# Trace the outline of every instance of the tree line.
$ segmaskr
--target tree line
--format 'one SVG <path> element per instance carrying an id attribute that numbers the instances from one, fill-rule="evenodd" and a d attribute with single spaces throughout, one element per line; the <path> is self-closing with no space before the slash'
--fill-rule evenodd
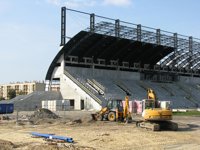
<path id="1" fill-rule="evenodd" d="M 8 92 L 8 99 L 12 99 L 16 97 L 17 95 L 17 93 L 15 89 L 10 89 Z M 25 95 L 25 93 L 23 91 L 19 91 L 18 95 Z M 0 100 L 4 100 L 6 99 L 2 96 L 0 96 Z"/>

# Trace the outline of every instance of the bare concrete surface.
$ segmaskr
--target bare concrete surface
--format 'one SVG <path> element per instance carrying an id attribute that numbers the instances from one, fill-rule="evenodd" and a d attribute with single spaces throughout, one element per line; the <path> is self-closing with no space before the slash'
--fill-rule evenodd
<path id="1" fill-rule="evenodd" d="M 21 112 L 18 119 L 23 118 L 16 125 L 16 120 L 0 120 L 0 150 L 39 150 L 85 150 L 135 150 L 144 150 L 142 149 L 155 150 L 199 150 L 200 148 L 200 117 L 174 117 L 173 121 L 179 124 L 179 131 L 164 131 L 154 132 L 144 129 L 139 128 L 135 127 L 134 118 L 138 120 L 139 116 L 133 116 L 133 123 L 127 124 L 116 122 L 101 121 L 99 122 L 92 121 L 90 114 L 93 112 L 83 111 L 71 111 L 67 112 L 57 112 L 56 114 L 62 118 L 52 119 L 45 119 L 34 124 L 28 123 L 26 119 L 32 113 Z M 40 138 L 35 138 L 31 137 L 30 132 L 51 133 L 58 135 L 70 137 L 74 138 L 74 143 L 59 143 L 55 145 L 51 145 L 42 139 Z"/>

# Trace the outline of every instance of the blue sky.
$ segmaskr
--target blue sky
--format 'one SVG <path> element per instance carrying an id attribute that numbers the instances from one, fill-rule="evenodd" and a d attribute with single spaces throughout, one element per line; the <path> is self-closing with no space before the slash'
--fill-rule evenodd
<path id="1" fill-rule="evenodd" d="M 62 6 L 100 15 L 148 26 L 182 34 L 195 37 L 200 38 L 200 21 L 199 17 L 200 11 L 200 0 L 121 0 L 0 0 L 0 77 L 0 84 L 12 82 L 23 81 L 44 80 L 48 68 L 51 62 L 59 50 L 60 38 L 60 9 Z M 77 14 L 72 14 L 68 11 L 67 22 L 67 35 L 71 37 L 82 29 L 86 28 L 89 23 L 89 21 L 86 16 L 82 16 Z"/>

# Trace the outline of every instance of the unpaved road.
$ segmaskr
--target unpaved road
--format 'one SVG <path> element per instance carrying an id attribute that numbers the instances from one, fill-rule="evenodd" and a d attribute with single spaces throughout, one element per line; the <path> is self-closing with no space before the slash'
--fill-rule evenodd
<path id="1" fill-rule="evenodd" d="M 130 150 L 139 149 L 158 150 L 162 149 L 169 150 L 167 149 L 178 150 L 200 150 L 200 117 L 174 117 L 174 121 L 179 124 L 179 130 L 175 132 L 176 131 L 164 131 L 154 132 L 143 129 L 137 128 L 134 123 L 127 124 L 121 123 L 104 121 L 100 122 L 94 122 L 90 121 L 89 112 L 70 112 L 69 114 L 65 114 L 65 119 L 55 121 L 52 123 L 44 123 L 37 125 L 17 125 L 12 121 L 6 121 L 0 122 L 0 150 L 5 149 L 33 150 L 38 149 L 44 150 L 49 149 L 85 149 L 90 150 L 94 149 L 101 150 Z M 32 138 L 29 133 L 33 131 L 35 132 L 46 133 L 53 133 L 59 135 L 71 137 L 74 139 L 75 143 L 73 145 L 66 143 L 67 147 L 60 148 L 54 147 L 47 145 L 43 139 L 39 138 Z M 81 119 L 83 123 L 74 123 L 70 122 L 70 119 Z M 1 140 L 11 141 L 14 144 L 9 146 L 9 143 L 1 142 Z"/>

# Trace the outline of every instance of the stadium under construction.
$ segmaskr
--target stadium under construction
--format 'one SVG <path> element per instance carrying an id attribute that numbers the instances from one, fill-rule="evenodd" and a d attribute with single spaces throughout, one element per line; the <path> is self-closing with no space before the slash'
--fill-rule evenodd
<path id="1" fill-rule="evenodd" d="M 192 37 L 189 37 L 161 30 L 162 29 L 155 29 L 127 22 L 112 19 L 96 15 L 69 9 L 62 7 L 61 12 L 61 49 L 55 57 L 48 70 L 46 77 L 46 91 L 51 90 L 53 86 L 57 85 L 64 99 L 70 99 L 75 109 L 98 109 L 106 103 L 107 99 L 112 98 L 124 98 L 127 92 L 131 94 L 131 100 L 140 100 L 146 98 L 146 89 L 149 87 L 156 91 L 159 100 L 171 100 L 174 108 L 195 108 L 199 106 L 200 102 L 200 56 L 200 40 Z M 71 11 L 75 13 L 83 13 L 90 16 L 90 25 L 87 29 L 83 30 L 78 33 L 65 44 L 66 34 L 66 11 Z M 95 22 L 97 18 L 101 18 L 107 21 Z"/>
<path id="2" fill-rule="evenodd" d="M 59 51 L 53 60 L 48 69 L 45 80 L 46 86 L 45 90 L 48 92 L 54 91 L 53 95 L 47 99 L 65 99 L 70 100 L 70 106 L 77 110 L 83 109 L 88 110 L 92 109 L 99 110 L 102 106 L 106 104 L 108 99 L 113 98 L 123 99 L 129 92 L 131 100 L 141 100 L 147 97 L 146 93 L 147 88 L 152 88 L 156 92 L 157 96 L 160 101 L 172 101 L 171 108 L 198 108 L 200 103 L 200 39 L 185 36 L 175 33 L 165 31 L 127 22 L 78 11 L 62 7 L 61 10 L 61 46 Z M 81 14 L 88 16 L 89 27 L 82 30 L 74 36 L 66 43 L 66 12 Z M 35 99 L 46 99 L 41 96 L 48 93 L 40 93 L 40 97 L 34 96 Z M 41 106 L 41 100 L 36 105 Z M 19 102 L 19 107 L 23 106 Z M 57 90 L 59 94 L 55 95 Z M 36 101 L 32 101 L 35 105 Z"/>

